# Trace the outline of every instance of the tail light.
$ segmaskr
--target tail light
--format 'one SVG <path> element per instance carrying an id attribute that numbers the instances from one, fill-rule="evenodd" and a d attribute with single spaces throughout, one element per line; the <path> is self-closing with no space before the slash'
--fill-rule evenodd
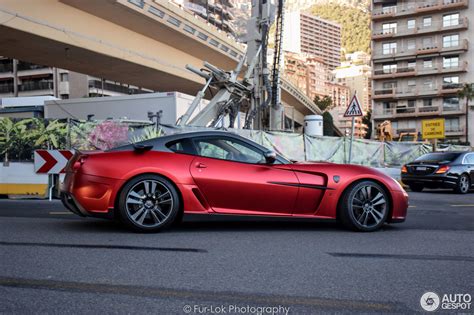
<path id="1" fill-rule="evenodd" d="M 88 156 L 86 154 L 80 153 L 78 150 L 74 155 L 69 161 L 66 167 L 66 172 L 75 172 L 79 169 L 80 169 L 83 163 L 84 163 Z"/>
<path id="2" fill-rule="evenodd" d="M 438 174 L 443 174 L 447 172 L 450 168 L 449 166 L 445 165 L 442 166 L 441 165 L 435 173 Z"/>
<path id="3" fill-rule="evenodd" d="M 407 168 L 404 164 L 401 169 L 401 173 L 408 173 L 408 172 Z"/>

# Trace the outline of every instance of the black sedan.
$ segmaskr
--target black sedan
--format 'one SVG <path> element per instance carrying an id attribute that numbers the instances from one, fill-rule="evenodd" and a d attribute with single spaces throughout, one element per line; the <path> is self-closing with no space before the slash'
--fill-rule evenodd
<path id="1" fill-rule="evenodd" d="M 425 188 L 452 188 L 455 192 L 464 194 L 468 193 L 469 189 L 473 187 L 474 183 L 474 152 L 434 152 L 423 155 L 414 161 L 403 166 L 401 170 L 401 178 L 403 183 L 409 186 L 412 191 L 419 192 Z"/>

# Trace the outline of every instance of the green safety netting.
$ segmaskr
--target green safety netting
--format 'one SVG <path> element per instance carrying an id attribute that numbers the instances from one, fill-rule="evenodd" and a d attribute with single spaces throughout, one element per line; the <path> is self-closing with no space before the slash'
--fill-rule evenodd
<path id="1" fill-rule="evenodd" d="M 306 160 L 311 161 L 327 161 L 337 163 L 345 163 L 345 157 L 344 138 L 337 137 L 311 136 L 306 136 L 304 137 L 306 156 Z"/>
<path id="2" fill-rule="evenodd" d="M 23 119 L 0 118 L 0 155 L 3 160 L 7 155 L 9 160 L 24 161 L 32 161 L 33 150 L 49 148 L 53 149 L 102 150 L 125 144 L 137 142 L 169 134 L 212 129 L 203 127 L 182 127 L 171 125 L 162 125 L 158 127 L 150 122 L 141 122 L 114 120 L 94 121 L 60 120 L 52 120 L 35 118 Z M 349 138 L 320 136 L 316 137 L 293 133 L 277 132 L 267 132 L 255 130 L 229 129 L 229 130 L 277 152 L 292 160 L 327 161 L 338 163 L 347 163 L 348 159 L 350 142 Z M 378 167 L 403 165 L 432 150 L 431 144 L 425 143 L 383 142 L 369 140 L 355 139 L 353 143 L 351 163 Z M 461 151 L 472 150 L 468 146 L 439 144 L 438 151 Z"/>
<path id="3" fill-rule="evenodd" d="M 428 144 L 393 142 L 386 142 L 385 145 L 384 163 L 388 166 L 399 166 L 410 162 L 414 160 L 418 157 L 424 154 L 432 151 L 432 145 Z"/>

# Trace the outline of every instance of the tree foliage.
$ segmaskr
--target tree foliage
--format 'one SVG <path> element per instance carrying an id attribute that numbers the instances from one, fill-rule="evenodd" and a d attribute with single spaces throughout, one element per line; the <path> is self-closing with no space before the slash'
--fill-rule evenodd
<path id="1" fill-rule="evenodd" d="M 372 125 L 371 116 L 372 112 L 370 109 L 362 119 L 362 123 L 368 126 L 367 132 L 365 136 L 365 139 L 371 139 Z"/>
<path id="2" fill-rule="evenodd" d="M 323 112 L 325 111 L 332 106 L 333 102 L 332 103 L 332 99 L 330 96 L 326 96 L 322 97 L 316 96 L 314 100 L 312 101 L 314 102 L 316 106 L 318 106 L 321 111 Z"/>
<path id="3" fill-rule="evenodd" d="M 339 4 L 329 3 L 330 4 L 314 5 L 310 10 L 311 13 L 324 19 L 327 19 L 336 22 L 342 26 L 342 46 L 345 50 L 346 53 L 351 53 L 357 51 L 363 51 L 369 53 L 370 51 L 370 13 L 357 8 Z"/>

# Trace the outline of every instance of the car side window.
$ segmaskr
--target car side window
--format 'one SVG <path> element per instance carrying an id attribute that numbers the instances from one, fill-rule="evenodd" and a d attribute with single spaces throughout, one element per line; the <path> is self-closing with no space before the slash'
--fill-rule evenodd
<path id="1" fill-rule="evenodd" d="M 192 144 L 189 140 L 190 139 L 182 139 L 178 140 L 172 141 L 166 144 L 166 147 L 172 151 L 176 153 L 179 153 L 196 155 L 195 149 L 194 148 Z"/>
<path id="2" fill-rule="evenodd" d="M 474 153 L 470 153 L 472 154 L 467 154 L 465 158 L 466 163 L 472 165 L 474 165 Z"/>
<path id="3" fill-rule="evenodd" d="M 226 138 L 203 138 L 194 140 L 198 154 L 201 156 L 214 158 L 232 161 L 257 164 L 266 162 L 262 152 L 240 141 Z"/>

